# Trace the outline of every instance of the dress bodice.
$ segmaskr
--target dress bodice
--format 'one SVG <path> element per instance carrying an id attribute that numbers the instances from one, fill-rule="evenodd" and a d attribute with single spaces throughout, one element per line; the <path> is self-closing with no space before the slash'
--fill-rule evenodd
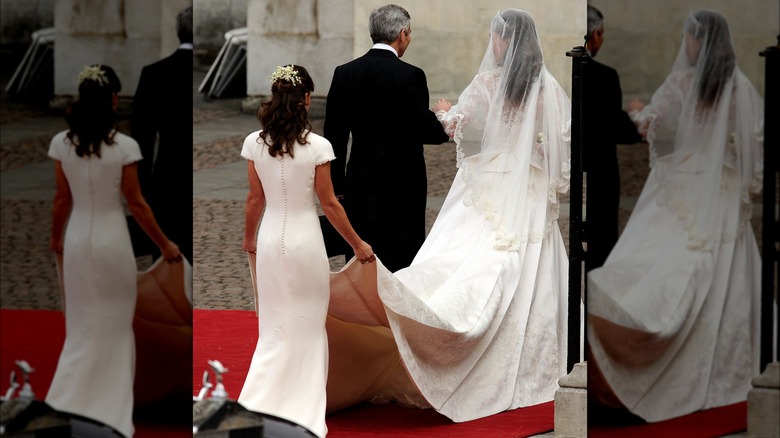
<path id="1" fill-rule="evenodd" d="M 256 158 L 255 167 L 262 183 L 269 212 L 277 211 L 292 214 L 310 211 L 315 208 L 315 197 L 314 182 L 315 166 L 306 150 L 302 147 L 298 148 L 300 153 L 293 158 L 288 155 L 272 157 L 268 152 L 267 146 L 262 146 L 261 151 Z"/>
<path id="2" fill-rule="evenodd" d="M 74 210 L 115 211 L 122 209 L 122 175 L 124 166 L 141 159 L 140 150 L 137 143 L 131 138 L 120 133 L 115 133 L 113 145 L 102 144 L 100 151 L 102 156 L 79 157 L 74 147 L 64 131 L 54 137 L 50 146 L 49 155 L 53 158 L 60 161 L 72 194 Z"/>
<path id="3" fill-rule="evenodd" d="M 307 137 L 307 145 L 297 144 L 293 148 L 294 157 L 287 155 L 272 157 L 268 151 L 268 147 L 259 136 L 259 131 L 251 133 L 245 140 L 242 151 L 242 157 L 252 161 L 262 184 L 267 206 L 266 212 L 272 214 L 278 213 L 289 216 L 298 213 L 315 211 L 315 189 L 314 180 L 316 166 L 330 161 L 335 158 L 331 145 L 325 138 L 310 132 Z"/>
<path id="4" fill-rule="evenodd" d="M 274 157 L 270 155 L 267 145 L 260 139 L 258 130 L 245 138 L 241 156 L 252 161 L 256 172 L 261 182 L 266 203 L 259 231 L 260 235 L 258 242 L 262 241 L 266 244 L 271 241 L 281 243 L 281 255 L 286 255 L 290 247 L 303 248 L 310 235 L 300 231 L 315 229 L 319 232 L 315 199 L 315 173 L 317 165 L 327 163 L 334 158 L 332 147 L 325 138 L 309 132 L 306 145 L 296 144 L 293 149 L 294 157 L 287 155 Z"/>

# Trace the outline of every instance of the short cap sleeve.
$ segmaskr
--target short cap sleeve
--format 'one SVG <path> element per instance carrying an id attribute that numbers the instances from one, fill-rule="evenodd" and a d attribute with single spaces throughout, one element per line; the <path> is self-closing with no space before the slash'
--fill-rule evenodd
<path id="1" fill-rule="evenodd" d="M 61 161 L 65 153 L 65 150 L 69 143 L 66 143 L 66 130 L 55 135 L 51 140 L 48 152 L 48 156 L 53 159 Z"/>
<path id="2" fill-rule="evenodd" d="M 328 140 L 322 137 L 317 136 L 315 141 L 311 141 L 311 145 L 314 158 L 316 165 L 324 164 L 333 160 L 336 158 L 332 145 Z"/>
<path id="3" fill-rule="evenodd" d="M 259 144 L 258 142 L 260 131 L 255 131 L 247 136 L 244 141 L 241 153 L 242 157 L 248 160 L 256 161 L 255 155 L 257 147 Z"/>
<path id="4" fill-rule="evenodd" d="M 143 158 L 138 143 L 133 139 L 129 137 L 126 137 L 127 141 L 122 143 L 122 164 L 127 165 L 139 161 Z"/>

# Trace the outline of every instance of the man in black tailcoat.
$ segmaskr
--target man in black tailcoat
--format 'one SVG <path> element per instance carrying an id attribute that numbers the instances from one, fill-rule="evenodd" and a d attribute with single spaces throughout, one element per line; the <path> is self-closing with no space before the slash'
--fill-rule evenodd
<path id="1" fill-rule="evenodd" d="M 409 45 L 411 37 L 411 19 L 407 11 L 397 5 L 386 5 L 371 12 L 368 29 L 375 45 L 363 56 L 336 68 L 327 98 L 324 135 L 333 145 L 336 158 L 332 163 L 332 177 L 335 193 L 342 197 L 347 214 L 359 236 L 369 243 L 384 264 L 391 272 L 409 266 L 425 238 L 425 214 L 427 194 L 427 179 L 422 144 L 440 144 L 448 141 L 448 136 L 429 107 L 429 95 L 425 73 L 419 68 L 400 60 Z M 347 152 L 350 133 L 353 141 L 347 162 Z"/>
<path id="2" fill-rule="evenodd" d="M 588 5 L 586 47 L 591 58 L 586 68 L 584 92 L 584 163 L 587 174 L 586 205 L 587 271 L 602 266 L 618 239 L 618 215 L 620 196 L 620 179 L 616 148 L 616 144 L 632 144 L 641 141 L 641 137 L 632 121 L 622 107 L 622 94 L 617 72 L 612 68 L 593 60 L 602 44 L 604 36 L 603 16 L 599 10 Z"/>
<path id="3" fill-rule="evenodd" d="M 176 19 L 176 30 L 181 46 L 170 56 L 143 68 L 135 95 L 132 126 L 132 136 L 139 144 L 143 157 L 139 165 L 139 177 L 142 190 L 159 224 L 166 236 L 177 244 L 188 261 L 192 262 L 193 216 L 193 115 L 192 111 L 193 31 L 192 7 L 190 6 L 179 12 Z M 142 232 L 134 236 L 136 253 L 150 253 L 157 257 L 160 251 L 147 240 L 145 244 L 139 243 L 139 239 L 145 239 Z"/>

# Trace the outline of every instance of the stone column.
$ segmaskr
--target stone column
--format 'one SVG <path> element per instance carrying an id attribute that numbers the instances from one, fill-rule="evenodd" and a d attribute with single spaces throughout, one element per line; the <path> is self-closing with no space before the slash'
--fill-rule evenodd
<path id="1" fill-rule="evenodd" d="M 99 63 L 113 67 L 122 82 L 121 96 L 130 96 L 134 94 L 142 67 L 170 54 L 178 45 L 175 30 L 175 17 L 179 10 L 192 2 L 185 0 L 176 0 L 161 2 L 153 0 L 59 0 L 55 2 L 54 23 L 57 32 L 54 55 L 55 77 L 54 91 L 57 96 L 77 95 L 77 76 L 84 66 Z"/>
<path id="2" fill-rule="evenodd" d="M 315 84 L 314 97 L 323 97 L 327 94 L 335 67 L 352 59 L 354 34 L 353 28 L 354 0 L 248 0 L 247 26 L 249 29 L 247 69 L 247 94 L 251 96 L 266 95 L 270 94 L 269 77 L 278 65 L 297 64 L 304 66 L 309 72 Z"/>
<path id="3" fill-rule="evenodd" d="M 780 391 L 780 362 L 769 363 L 763 374 L 756 377 L 752 380 L 752 388 L 748 394 L 748 437 L 757 438 L 767 438 L 780 436 Z"/>
<path id="4" fill-rule="evenodd" d="M 587 362 L 581 362 L 574 365 L 572 372 L 559 380 L 560 388 L 556 391 L 554 399 L 554 436 L 565 438 L 583 438 L 587 436 Z"/>

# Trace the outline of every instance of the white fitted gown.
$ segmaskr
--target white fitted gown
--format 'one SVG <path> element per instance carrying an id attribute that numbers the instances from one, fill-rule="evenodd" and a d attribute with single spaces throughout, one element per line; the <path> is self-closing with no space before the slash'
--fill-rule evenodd
<path id="1" fill-rule="evenodd" d="M 77 156 L 75 148 L 66 137 L 66 132 L 61 132 L 52 139 L 48 156 L 60 161 L 73 197 L 73 207 L 65 232 L 63 259 L 63 281 L 66 309 L 66 339 L 46 401 L 56 409 L 97 420 L 110 426 L 127 436 L 132 436 L 133 386 L 135 367 L 135 343 L 132 325 L 137 295 L 137 275 L 135 259 L 122 203 L 121 183 L 123 167 L 142 158 L 138 144 L 128 136 L 116 132 L 114 145 L 101 145 L 101 157 L 82 158 Z"/>
<path id="2" fill-rule="evenodd" d="M 316 166 L 335 159 L 331 144 L 321 136 L 309 132 L 307 145 L 295 145 L 294 156 L 271 157 L 265 144 L 257 142 L 259 135 L 258 130 L 245 138 L 241 156 L 253 161 L 266 198 L 265 212 L 259 228 L 257 242 L 256 273 L 258 296 L 259 335 L 256 349 L 238 401 L 248 409 L 284 418 L 305 427 L 320 437 L 326 434 L 325 416 L 328 349 L 325 325 L 329 300 L 329 265 L 316 209 L 314 181 Z"/>

